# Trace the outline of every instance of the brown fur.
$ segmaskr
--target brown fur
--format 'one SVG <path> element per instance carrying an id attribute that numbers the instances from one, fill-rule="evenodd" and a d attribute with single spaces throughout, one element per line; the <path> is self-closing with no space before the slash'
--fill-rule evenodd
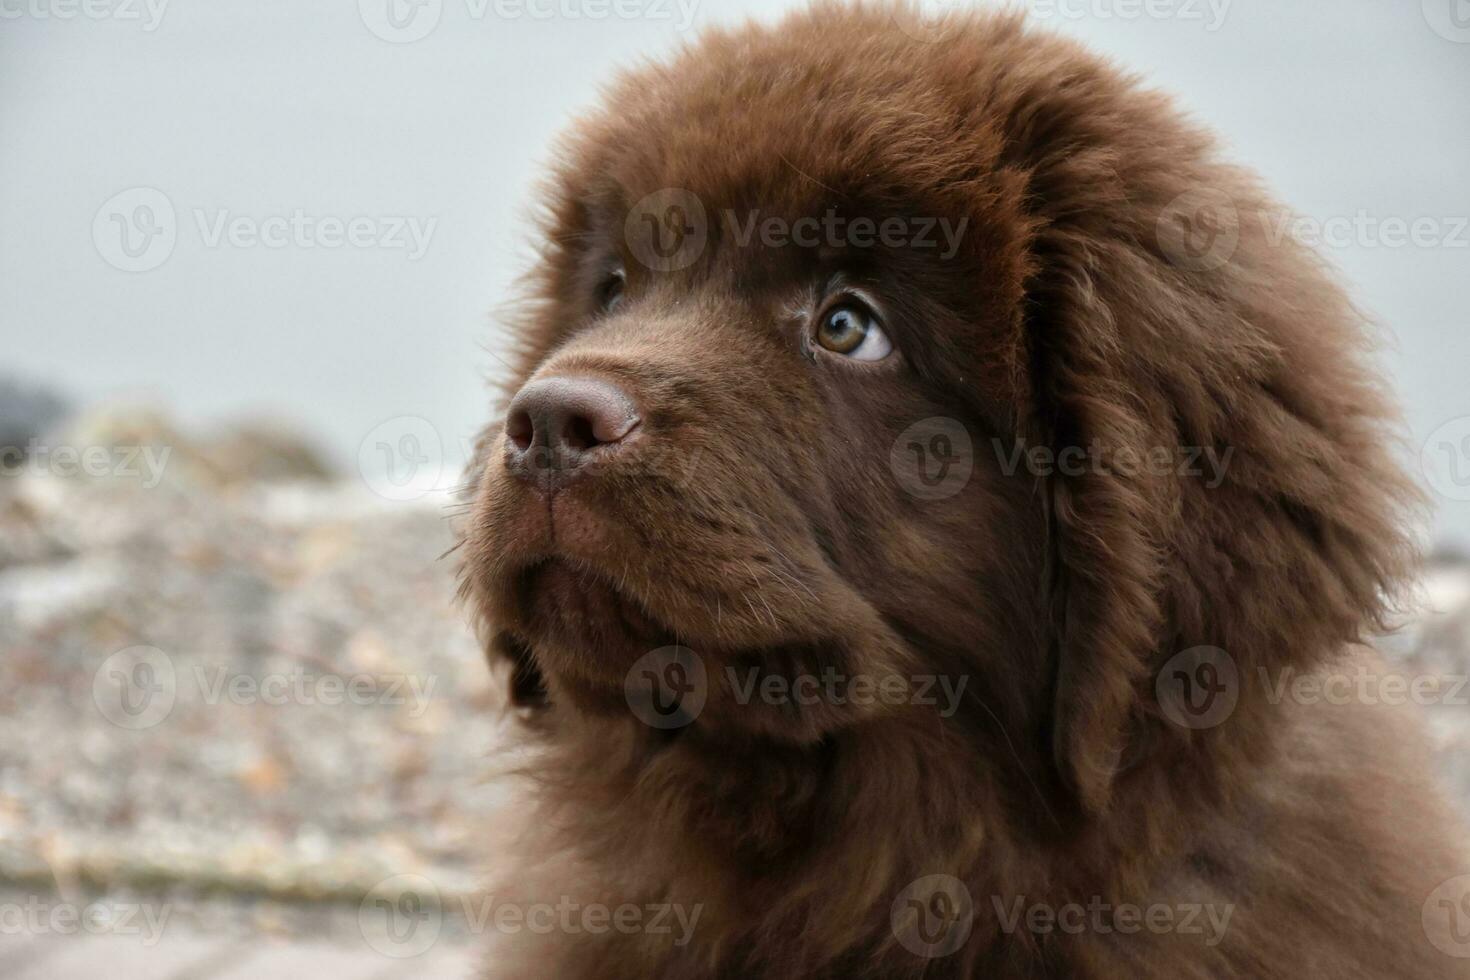
<path id="1" fill-rule="evenodd" d="M 1413 725 L 1376 708 L 1273 704 L 1265 679 L 1374 662 L 1353 645 L 1378 626 L 1410 567 L 1413 491 L 1391 461 L 1386 399 L 1366 366 L 1364 322 L 1309 253 L 1265 234 L 1277 206 L 1163 98 L 1073 45 L 1004 16 L 957 16 L 935 30 L 901 9 L 819 5 L 778 25 L 712 33 L 668 62 L 626 74 L 562 145 L 548 191 L 542 251 L 518 333 L 525 346 L 512 390 L 530 377 L 588 374 L 620 383 L 641 406 L 643 430 L 607 467 L 546 501 L 504 469 L 499 421 L 486 430 L 465 537 L 464 585 L 527 709 L 536 808 L 516 866 L 492 890 L 497 902 L 677 903 L 703 911 L 688 945 L 654 933 L 504 935 L 490 956 L 490 976 L 626 978 L 959 977 L 1357 978 L 1470 976 L 1426 938 L 1420 915 L 1435 885 L 1467 870 L 1425 771 Z M 968 218 L 956 255 L 903 247 L 741 247 L 717 217 L 726 210 L 792 219 L 834 210 L 846 216 Z M 952 717 L 920 704 L 738 704 L 725 668 L 789 675 L 828 668 L 876 677 L 925 673 L 970 680 Z M 1086 903 L 1095 896 L 1110 904 L 1229 904 L 1233 917 L 1218 944 L 1188 933 L 1004 929 L 996 905 Z M 879 298 L 896 354 L 874 365 L 807 352 L 798 309 L 835 273 Z M 641 654 L 676 641 L 694 649 L 708 669 L 708 703 L 695 722 L 671 734 L 643 725 L 624 703 L 623 680 Z M 1203 644 L 1227 650 L 1241 676 L 1240 704 L 1222 725 L 1197 730 L 1170 723 L 1156 698 L 1155 677 L 1174 654 Z M 933 501 L 908 493 L 890 468 L 890 448 L 910 424 L 937 416 L 958 421 L 972 437 L 974 473 L 959 494 Z M 960 878 L 975 903 L 969 941 L 942 958 L 918 957 L 895 934 L 889 911 L 910 881 L 939 872 Z M 1041 475 L 1000 465 L 1015 447 L 1097 446 L 1109 457 L 1166 446 L 1231 452 L 1223 480 L 1104 467 Z M 710 242 L 689 268 L 661 272 L 638 263 L 634 203 L 665 187 L 691 191 L 706 209 Z M 1240 241 L 1221 264 L 1184 261 L 1167 244 L 1174 201 L 1204 189 L 1232 202 Z M 598 284 L 614 263 L 627 267 L 627 295 L 612 313 L 596 311 Z"/>

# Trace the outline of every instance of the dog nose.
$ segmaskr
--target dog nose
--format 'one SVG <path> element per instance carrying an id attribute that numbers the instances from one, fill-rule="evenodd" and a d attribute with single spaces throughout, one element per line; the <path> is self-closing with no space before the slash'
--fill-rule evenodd
<path id="1" fill-rule="evenodd" d="M 616 448 L 641 422 L 633 401 L 617 384 L 594 378 L 557 376 L 533 381 L 521 389 L 511 401 L 506 422 L 506 457 L 509 468 L 518 476 L 534 480 L 549 490 L 558 487 L 583 470 L 589 462 L 605 457 L 610 449 Z"/>

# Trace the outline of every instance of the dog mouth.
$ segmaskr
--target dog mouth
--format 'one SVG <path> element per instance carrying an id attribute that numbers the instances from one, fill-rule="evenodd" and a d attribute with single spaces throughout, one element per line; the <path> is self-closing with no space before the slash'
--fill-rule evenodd
<path id="1" fill-rule="evenodd" d="M 815 705 L 808 700 L 777 699 L 768 705 L 755 695 L 756 685 L 778 679 L 783 685 L 833 672 L 842 677 L 853 669 L 852 648 L 835 634 L 812 640 L 788 638 L 750 646 L 711 646 L 674 628 L 599 570 L 571 559 L 549 557 L 527 567 L 517 576 L 513 593 L 517 616 L 508 651 L 515 666 L 511 696 L 522 706 L 545 706 L 549 674 L 557 689 L 581 710 L 600 715 L 632 715 L 661 730 L 673 715 L 656 718 L 649 711 L 667 695 L 681 714 L 678 729 L 700 716 L 719 727 L 731 726 L 800 742 L 812 742 L 846 713 L 840 704 Z M 689 710 L 687 696 L 699 707 Z M 645 690 L 651 678 L 656 689 Z M 748 690 L 739 698 L 742 683 Z"/>
<path id="2" fill-rule="evenodd" d="M 879 613 L 811 548 L 796 540 L 779 547 L 745 524 L 712 522 L 685 513 L 658 523 L 641 514 L 624 515 L 606 495 L 589 501 L 570 486 L 551 503 L 527 500 L 517 484 L 498 483 L 483 499 L 469 581 L 488 622 L 496 626 L 498 651 L 512 666 L 512 702 L 537 707 L 563 702 L 581 714 L 639 716 L 640 685 L 654 675 L 668 691 L 683 690 L 697 679 L 705 700 L 698 726 L 703 732 L 736 731 L 806 742 L 864 712 L 840 701 L 811 704 L 804 686 L 790 697 L 764 694 L 767 683 L 783 692 L 814 677 L 882 676 L 903 660 L 902 641 L 887 628 Z"/>

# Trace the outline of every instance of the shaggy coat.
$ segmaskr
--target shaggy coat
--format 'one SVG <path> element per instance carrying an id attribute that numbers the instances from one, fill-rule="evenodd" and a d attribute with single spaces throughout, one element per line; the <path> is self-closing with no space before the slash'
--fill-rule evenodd
<path id="1" fill-rule="evenodd" d="M 463 532 L 463 589 L 515 701 L 532 815 L 490 890 L 498 907 L 574 909 L 498 930 L 488 976 L 568 978 L 1411 978 L 1470 977 L 1470 908 L 1452 821 L 1430 784 L 1414 722 L 1366 697 L 1313 699 L 1294 684 L 1383 674 L 1362 640 L 1383 625 L 1414 558 L 1408 532 L 1419 500 L 1392 460 L 1391 410 L 1368 362 L 1365 321 L 1310 252 L 1273 234 L 1281 209 L 1164 98 L 1077 46 L 1005 16 L 965 14 L 930 22 L 903 8 L 817 5 L 778 24 L 711 32 L 667 61 L 624 74 L 561 144 L 547 186 L 539 253 L 515 330 L 522 347 L 509 394 L 531 380 L 589 378 L 619 391 L 637 428 L 614 444 L 588 435 L 596 464 L 546 477 L 509 465 L 519 434 L 499 417 L 483 435 Z M 835 352 L 814 333 L 837 303 L 860 303 L 893 347 L 866 361 Z M 650 719 L 642 679 L 667 681 L 677 710 Z"/>

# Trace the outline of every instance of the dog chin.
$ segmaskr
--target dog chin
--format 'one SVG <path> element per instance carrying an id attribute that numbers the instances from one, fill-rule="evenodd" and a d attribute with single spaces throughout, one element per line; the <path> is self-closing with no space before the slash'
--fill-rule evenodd
<path id="1" fill-rule="evenodd" d="M 673 634 L 650 614 L 638 600 L 614 586 L 607 578 L 582 564 L 555 557 L 538 563 L 519 574 L 514 591 L 513 614 L 509 619 L 517 624 L 517 630 L 543 661 L 543 668 L 585 683 L 620 686 L 628 670 L 643 655 L 674 642 Z"/>

